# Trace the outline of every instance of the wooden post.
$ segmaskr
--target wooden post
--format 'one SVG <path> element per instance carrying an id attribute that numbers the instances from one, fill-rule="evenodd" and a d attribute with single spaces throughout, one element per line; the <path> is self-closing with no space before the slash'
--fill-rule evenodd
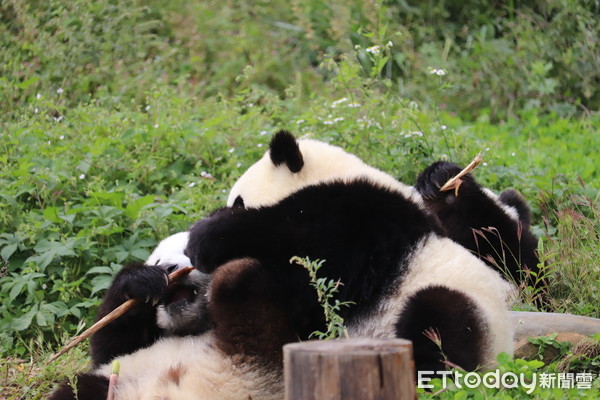
<path id="1" fill-rule="evenodd" d="M 285 400 L 416 400 L 416 387 L 414 379 L 414 362 L 412 358 L 412 342 L 402 339 L 352 339 L 342 340 L 313 341 L 284 345 Z"/>

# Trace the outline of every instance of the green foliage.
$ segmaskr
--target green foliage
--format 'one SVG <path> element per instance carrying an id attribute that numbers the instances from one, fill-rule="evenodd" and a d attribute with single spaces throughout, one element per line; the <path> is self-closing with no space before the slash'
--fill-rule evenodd
<path id="1" fill-rule="evenodd" d="M 540 336 L 533 338 L 528 338 L 529 342 L 537 346 L 537 353 L 534 357 L 538 359 L 544 361 L 543 353 L 545 349 L 551 346 L 558 350 L 560 356 L 564 356 L 571 346 L 571 344 L 567 342 L 560 342 L 556 340 L 557 334 L 553 334 L 549 336 Z M 551 360 L 545 360 L 548 361 L 553 361 Z"/>
<path id="2" fill-rule="evenodd" d="M 563 388 L 558 386 L 559 373 L 555 364 L 545 365 L 542 361 L 534 360 L 512 359 L 507 353 L 501 353 L 498 357 L 498 366 L 494 370 L 477 372 L 478 378 L 466 376 L 467 372 L 459 370 L 450 370 L 451 374 L 446 378 L 445 387 L 443 379 L 437 378 L 425 383 L 433 386 L 428 392 L 423 389 L 418 390 L 419 398 L 428 399 L 484 399 L 488 398 L 501 399 L 568 399 L 595 398 L 600 382 L 596 374 L 590 382 L 589 388 L 579 387 L 573 382 L 573 388 Z M 503 381 L 503 376 L 516 377 L 516 381 L 507 380 Z M 489 388 L 483 383 L 477 386 L 470 384 L 478 381 L 488 383 Z M 500 379 L 496 381 L 496 370 Z"/>
<path id="3" fill-rule="evenodd" d="M 308 258 L 302 258 L 294 256 L 289 263 L 295 263 L 302 266 L 308 271 L 310 279 L 310 285 L 316 289 L 319 304 L 323 307 L 327 329 L 325 332 L 319 331 L 312 332 L 311 336 L 315 336 L 320 340 L 348 338 L 347 330 L 344 324 L 344 319 L 339 314 L 342 306 L 349 306 L 353 304 L 352 302 L 341 302 L 334 297 L 338 291 L 339 286 L 344 283 L 323 277 L 317 278 L 317 271 L 323 266 L 324 260 L 318 260 L 312 261 Z"/>
<path id="4" fill-rule="evenodd" d="M 230 95 L 240 90 L 260 87 L 281 96 L 294 84 L 300 96 L 309 97 L 319 90 L 322 81 L 336 78 L 321 63 L 329 59 L 355 58 L 363 68 L 363 78 L 376 80 L 381 88 L 433 105 L 437 104 L 466 118 L 488 115 L 495 121 L 518 115 L 522 109 L 552 112 L 565 116 L 597 110 L 600 104 L 598 43 L 600 10 L 594 1 L 545 0 L 541 2 L 515 1 L 505 5 L 495 2 L 464 2 L 364 1 L 278 0 L 241 3 L 173 1 L 169 3 L 101 0 L 94 2 L 26 2 L 7 0 L 0 4 L 0 38 L 4 45 L 0 57 L 0 110 L 12 118 L 19 118 L 14 106 L 33 105 L 39 92 L 57 104 L 49 113 L 58 118 L 71 107 L 91 101 L 109 107 L 142 109 L 146 106 L 145 91 L 156 84 L 170 87 L 189 96 Z M 430 74 L 433 68 L 447 71 L 441 91 L 440 80 Z"/>

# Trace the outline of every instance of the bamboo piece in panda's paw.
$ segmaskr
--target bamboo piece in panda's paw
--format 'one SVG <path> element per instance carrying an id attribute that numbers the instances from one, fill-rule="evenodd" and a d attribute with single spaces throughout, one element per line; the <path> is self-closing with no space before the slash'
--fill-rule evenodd
<path id="1" fill-rule="evenodd" d="M 106 315 L 81 334 L 75 337 L 61 350 L 50 358 L 47 363 L 50 363 L 54 361 L 69 350 L 74 347 L 122 315 L 141 302 L 143 300 L 137 299 L 129 299 Z M 192 267 L 186 267 L 171 273 L 168 277 L 168 284 L 170 284 L 189 274 L 194 268 Z"/>
<path id="2" fill-rule="evenodd" d="M 469 164 L 455 176 L 447 181 L 440 189 L 440 192 L 454 189 L 455 193 L 455 196 L 458 196 L 458 192 L 459 188 L 463 181 L 460 179 L 464 176 L 470 172 L 478 166 L 483 160 L 480 154 L 477 154 L 471 163 Z"/>

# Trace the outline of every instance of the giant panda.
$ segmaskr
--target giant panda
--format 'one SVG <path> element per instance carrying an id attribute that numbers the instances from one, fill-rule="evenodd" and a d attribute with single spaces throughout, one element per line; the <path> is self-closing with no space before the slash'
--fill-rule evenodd
<path id="1" fill-rule="evenodd" d="M 183 252 L 188 240 L 188 232 L 181 232 L 163 240 L 144 263 L 128 264 L 116 275 L 99 309 L 98 320 L 131 297 L 143 300 L 140 304 L 93 335 L 91 344 L 92 372 L 77 375 L 73 382 L 60 385 L 50 396 L 50 400 L 106 400 L 112 360 L 118 360 L 122 366 L 115 399 L 125 400 L 158 399 L 246 400 L 250 398 L 258 400 L 281 400 L 283 395 L 281 346 L 294 339 L 290 331 L 286 332 L 287 316 L 278 309 L 270 313 L 268 295 L 255 296 L 253 291 L 261 291 L 262 279 L 253 279 L 248 290 L 249 301 L 241 301 L 230 293 L 237 269 L 251 270 L 258 262 L 250 259 L 236 260 L 222 266 L 219 271 L 210 276 L 195 270 L 175 284 L 167 286 L 167 274 L 192 264 Z M 274 325 L 279 327 L 277 340 L 264 339 Z M 261 309 L 263 314 L 248 322 L 247 316 Z M 213 320 L 219 321 L 219 332 L 215 328 Z"/>
<path id="2" fill-rule="evenodd" d="M 298 140 L 287 131 L 280 131 L 272 138 L 268 152 L 246 171 L 232 187 L 226 207 L 192 226 L 185 253 L 195 267 L 206 273 L 215 273 L 228 262 L 249 257 L 259 262 L 254 269 L 243 272 L 249 277 L 256 274 L 271 282 L 268 294 L 278 299 L 277 303 L 291 319 L 292 329 L 298 340 L 307 340 L 315 330 L 324 330 L 324 317 L 316 295 L 308 283 L 307 270 L 288 261 L 295 256 L 325 261 L 319 272 L 323 277 L 341 281 L 337 301 L 353 303 L 340 311 L 351 337 L 403 337 L 413 341 L 416 370 L 441 371 L 449 361 L 467 370 L 492 366 L 499 352 L 512 353 L 512 328 L 508 312 L 507 299 L 513 288 L 500 274 L 447 236 L 439 220 L 428 208 L 417 188 L 399 182 L 389 175 L 364 163 L 358 158 L 335 146 L 309 139 Z"/>
<path id="3" fill-rule="evenodd" d="M 447 236 L 467 248 L 489 265 L 499 271 L 509 280 L 517 286 L 541 284 L 537 278 L 539 270 L 539 260 L 536 253 L 537 241 L 530 228 L 530 210 L 522 195 L 513 189 L 505 190 L 499 196 L 486 188 L 481 187 L 469 173 L 462 178 L 458 190 L 440 191 L 442 185 L 461 171 L 461 166 L 445 161 L 439 161 L 430 165 L 418 176 L 415 188 L 421 195 L 428 211 L 436 217 Z"/>

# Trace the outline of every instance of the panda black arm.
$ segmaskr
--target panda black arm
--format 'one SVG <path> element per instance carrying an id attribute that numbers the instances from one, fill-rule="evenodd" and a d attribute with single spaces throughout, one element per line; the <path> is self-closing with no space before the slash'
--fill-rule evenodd
<path id="1" fill-rule="evenodd" d="M 193 266 L 203 272 L 211 273 L 218 267 L 227 262 L 238 258 L 251 257 L 263 259 L 267 250 L 273 246 L 277 236 L 281 236 L 276 233 L 277 225 L 272 223 L 272 218 L 268 218 L 265 214 L 271 214 L 270 209 L 246 209 L 238 207 L 220 209 L 193 225 L 191 229 L 188 243 L 185 253 L 190 259 Z"/>
<path id="2" fill-rule="evenodd" d="M 115 320 L 93 335 L 91 339 L 91 349 L 93 364 L 97 366 L 108 362 L 118 355 L 128 354 L 151 344 L 160 337 L 161 331 L 156 322 L 156 301 L 161 299 L 167 287 L 167 273 L 161 266 L 150 266 L 139 263 L 126 265 L 118 272 L 109 288 L 99 309 L 97 319 L 100 319 L 122 304 L 129 298 L 141 299 L 141 302 L 125 314 Z"/>

